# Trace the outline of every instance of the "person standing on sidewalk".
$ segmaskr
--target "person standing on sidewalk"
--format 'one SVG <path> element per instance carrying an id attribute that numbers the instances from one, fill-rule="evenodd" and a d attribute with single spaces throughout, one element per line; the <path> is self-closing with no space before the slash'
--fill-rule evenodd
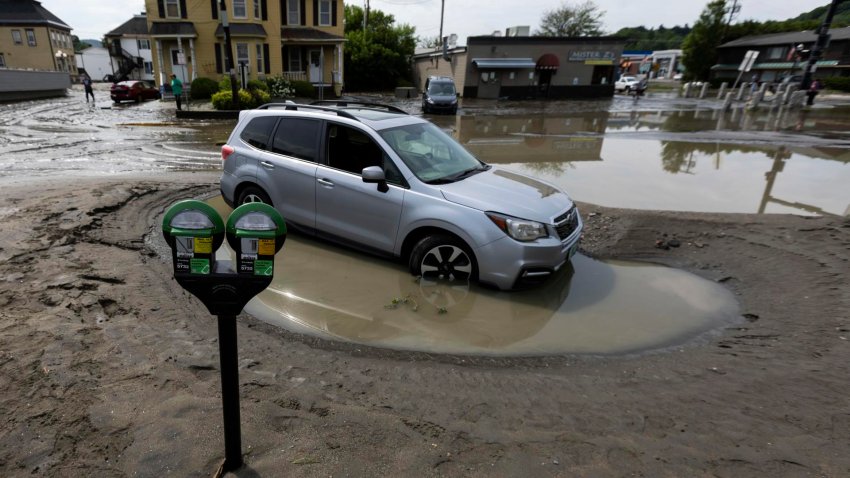
<path id="1" fill-rule="evenodd" d="M 95 100 L 94 96 L 91 78 L 86 74 L 84 74 L 82 80 L 82 84 L 84 87 L 86 98 L 86 102 L 89 103 L 89 97 L 90 95 L 93 104 Z"/>
<path id="2" fill-rule="evenodd" d="M 811 81 L 809 89 L 806 93 L 808 98 L 807 101 L 807 105 L 813 105 L 814 100 L 815 96 L 819 93 L 819 90 L 823 87 L 818 79 L 815 79 Z"/>
<path id="3" fill-rule="evenodd" d="M 183 90 L 183 86 L 181 80 L 177 78 L 176 74 L 172 74 L 171 77 L 172 78 L 171 83 L 171 88 L 175 98 L 176 102 L 177 110 L 181 110 L 181 100 Z"/>

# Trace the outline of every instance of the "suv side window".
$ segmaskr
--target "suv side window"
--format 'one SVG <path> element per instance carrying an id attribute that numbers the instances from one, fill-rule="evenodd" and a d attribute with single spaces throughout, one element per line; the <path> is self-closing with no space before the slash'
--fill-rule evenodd
<path id="1" fill-rule="evenodd" d="M 327 166 L 361 176 L 363 168 L 373 166 L 379 166 L 384 170 L 386 179 L 388 183 L 404 186 L 404 181 L 400 172 L 381 147 L 377 144 L 366 134 L 354 128 L 339 124 L 327 123 Z"/>
<path id="2" fill-rule="evenodd" d="M 259 149 L 268 150 L 269 137 L 278 117 L 268 116 L 256 118 L 250 121 L 243 130 L 240 137 L 244 142 Z"/>
<path id="3" fill-rule="evenodd" d="M 281 118 L 280 122 L 276 130 L 273 140 L 272 152 L 316 163 L 318 154 L 317 143 L 320 124 L 318 120 L 295 118 Z"/>

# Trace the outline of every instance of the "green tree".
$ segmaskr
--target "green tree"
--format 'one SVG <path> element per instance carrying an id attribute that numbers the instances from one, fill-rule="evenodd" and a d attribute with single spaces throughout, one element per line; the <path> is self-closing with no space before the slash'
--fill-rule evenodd
<path id="1" fill-rule="evenodd" d="M 74 52 L 79 52 L 83 50 L 91 47 L 92 46 L 88 43 L 82 42 L 81 41 L 78 36 L 74 35 L 72 35 L 72 41 L 74 48 Z"/>
<path id="2" fill-rule="evenodd" d="M 540 29 L 534 33 L 539 36 L 563 36 L 567 37 L 596 36 L 602 34 L 602 24 L 601 19 L 605 12 L 600 10 L 592 1 L 588 0 L 583 3 L 574 5 L 563 3 L 560 7 L 545 12 L 541 20 Z"/>
<path id="3" fill-rule="evenodd" d="M 344 54 L 346 85 L 347 90 L 360 91 L 383 91 L 394 88 L 400 84 L 410 84 L 412 73 L 410 61 L 416 45 L 415 28 L 406 24 L 396 25 L 394 17 L 379 10 L 370 10 L 365 31 L 363 27 L 363 9 L 357 6 L 345 5 L 345 36 L 347 41 Z"/>
<path id="4" fill-rule="evenodd" d="M 726 27 L 724 19 L 727 12 L 726 0 L 712 0 L 704 9 L 691 31 L 685 38 L 682 46 L 683 54 L 682 63 L 685 68 L 685 80 L 708 80 L 711 71 L 711 67 L 715 64 L 718 57 L 716 48 L 722 43 Z"/>

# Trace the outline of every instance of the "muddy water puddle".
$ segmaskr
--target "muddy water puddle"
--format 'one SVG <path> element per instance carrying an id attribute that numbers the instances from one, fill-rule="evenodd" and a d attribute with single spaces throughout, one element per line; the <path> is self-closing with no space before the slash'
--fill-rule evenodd
<path id="1" fill-rule="evenodd" d="M 292 331 L 328 339 L 391 349 L 440 353 L 503 356 L 531 356 L 561 354 L 619 354 L 640 352 L 678 345 L 738 320 L 738 306 L 732 294 L 720 285 L 676 269 L 647 264 L 616 261 L 603 262 L 577 255 L 569 266 L 543 286 L 523 291 L 501 292 L 466 283 L 442 284 L 416 280 L 402 265 L 292 234 L 275 260 L 276 275 L 272 285 L 249 303 L 245 311 L 266 322 Z M 209 201 L 225 217 L 231 212 L 219 197 Z M 224 246 L 219 252 L 219 259 L 231 259 L 232 252 Z"/>

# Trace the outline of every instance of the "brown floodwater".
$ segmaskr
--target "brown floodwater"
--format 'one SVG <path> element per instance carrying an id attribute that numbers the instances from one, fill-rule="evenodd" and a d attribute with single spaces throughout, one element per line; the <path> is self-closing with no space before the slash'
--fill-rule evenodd
<path id="1" fill-rule="evenodd" d="M 738 306 L 733 294 L 720 285 L 683 271 L 649 264 L 618 261 L 603 262 L 577 255 L 570 266 L 540 288 L 503 293 L 467 283 L 441 284 L 414 279 L 403 265 L 291 233 L 275 260 L 275 277 L 270 287 L 250 301 L 245 311 L 265 322 L 296 332 L 328 339 L 390 349 L 455 354 L 502 356 L 527 356 L 569 354 L 616 354 L 635 353 L 680 345 L 739 320 Z M 209 201 L 225 217 L 231 212 L 219 196 Z M 224 245 L 219 251 L 218 259 L 232 259 L 233 252 Z"/>

